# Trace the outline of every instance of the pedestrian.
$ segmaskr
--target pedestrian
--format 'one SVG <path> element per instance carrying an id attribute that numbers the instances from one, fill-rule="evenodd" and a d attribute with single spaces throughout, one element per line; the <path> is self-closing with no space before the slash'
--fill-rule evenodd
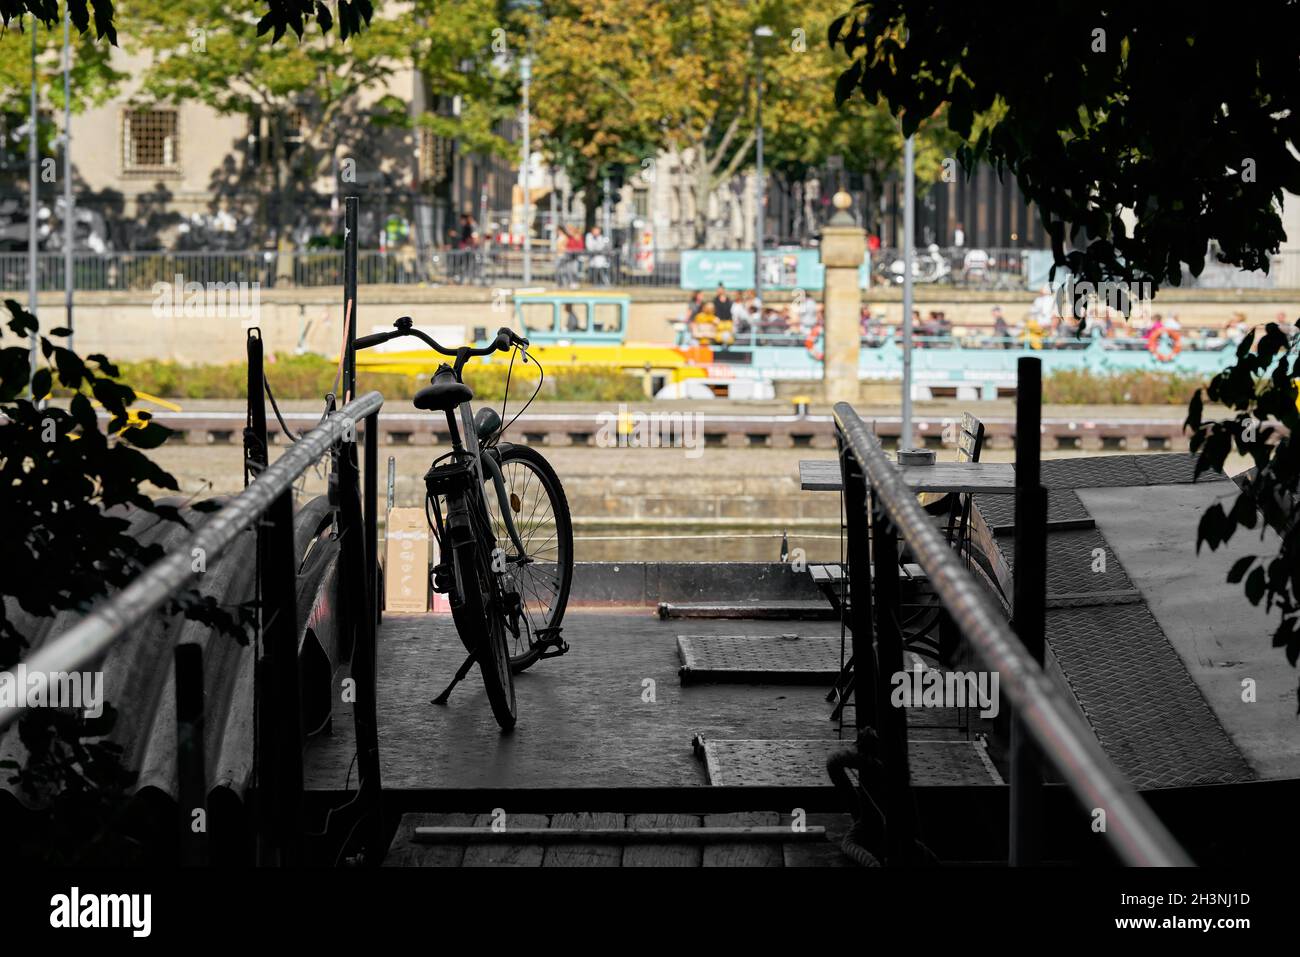
<path id="1" fill-rule="evenodd" d="M 721 284 L 718 285 L 713 301 L 714 311 L 719 320 L 730 320 L 732 313 L 733 303 L 726 288 Z"/>
<path id="2" fill-rule="evenodd" d="M 608 237 L 604 236 L 601 227 L 593 226 L 590 232 L 586 235 L 585 244 L 586 251 L 590 256 L 588 264 L 589 270 L 589 277 L 593 283 L 604 285 L 610 285 L 610 261 L 608 255 L 610 244 Z"/>
<path id="3" fill-rule="evenodd" d="M 1002 349 L 1012 349 L 1011 331 L 1006 321 L 1001 306 L 994 306 L 992 310 L 993 324 L 993 335 Z"/>

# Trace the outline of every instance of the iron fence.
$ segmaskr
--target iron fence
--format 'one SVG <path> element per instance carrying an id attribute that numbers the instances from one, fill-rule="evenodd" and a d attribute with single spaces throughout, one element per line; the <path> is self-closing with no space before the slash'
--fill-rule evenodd
<path id="1" fill-rule="evenodd" d="M 326 249 L 301 251 L 139 252 L 76 253 L 73 258 L 74 287 L 82 291 L 128 291 L 160 293 L 162 283 L 256 283 L 260 288 L 337 286 L 343 282 L 344 251 Z M 520 246 L 489 244 L 473 249 L 418 252 L 412 247 L 393 251 L 367 250 L 357 255 L 358 282 L 367 285 L 517 285 L 525 283 L 524 253 Z M 935 248 L 917 250 L 911 267 L 917 286 L 1012 292 L 1038 291 L 1048 283 L 1053 259 L 1050 250 Z M 680 287 L 682 251 L 657 249 L 646 257 L 621 247 L 607 252 L 556 252 L 539 240 L 531 252 L 528 282 L 556 287 Z M 1240 270 L 1210 260 L 1198 278 L 1185 272 L 1179 289 L 1300 289 L 1300 250 L 1288 250 L 1272 256 L 1269 272 Z M 884 247 L 869 254 L 865 265 L 870 288 L 901 287 L 904 275 L 901 250 Z M 28 253 L 0 251 L 0 291 L 13 295 L 28 290 Z M 66 282 L 63 253 L 38 253 L 36 273 L 39 291 L 62 291 Z"/>

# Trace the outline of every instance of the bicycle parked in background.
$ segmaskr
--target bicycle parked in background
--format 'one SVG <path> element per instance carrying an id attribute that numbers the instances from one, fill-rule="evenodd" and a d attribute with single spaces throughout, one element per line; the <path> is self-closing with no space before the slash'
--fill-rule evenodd
<path id="1" fill-rule="evenodd" d="M 527 352 L 528 340 L 503 327 L 489 346 L 446 349 L 403 317 L 396 320 L 394 331 L 359 337 L 354 346 L 359 351 L 406 335 L 420 339 L 436 352 L 455 361 L 441 364 L 412 402 L 417 409 L 446 414 L 452 449 L 434 459 L 426 475 L 426 516 L 438 547 L 438 561 L 431 572 L 434 591 L 448 593 L 455 627 L 469 654 L 450 684 L 434 701 L 443 704 L 474 663 L 478 663 L 494 716 L 503 731 L 511 729 L 518 720 L 513 676 L 543 658 L 560 656 L 569 650 L 560 630 L 573 576 L 572 526 L 565 493 L 553 468 L 536 449 L 500 441 L 505 431 L 534 400 L 542 383 L 509 423 L 492 408 L 472 409 L 473 391 L 462 379 L 468 360 L 514 349 L 507 375 L 506 398 L 516 358 L 541 367 Z"/>

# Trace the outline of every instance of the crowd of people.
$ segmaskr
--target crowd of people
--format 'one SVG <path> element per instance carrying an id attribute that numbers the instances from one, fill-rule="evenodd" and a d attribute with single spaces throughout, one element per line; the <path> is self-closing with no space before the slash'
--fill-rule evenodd
<path id="1" fill-rule="evenodd" d="M 738 337 L 751 335 L 809 337 L 820 327 L 823 319 L 823 306 L 807 295 L 799 295 L 789 303 L 775 304 L 762 304 L 753 290 L 743 290 L 736 295 L 720 284 L 710 299 L 704 291 L 696 291 L 688 302 L 684 320 L 693 343 L 713 346 L 733 344 Z"/>
<path id="2" fill-rule="evenodd" d="M 1079 319 L 1060 314 L 1055 298 L 1048 294 L 1040 295 L 1017 321 L 1009 318 L 1001 305 L 993 306 L 986 321 L 954 323 L 942 310 L 912 310 L 912 326 L 915 348 L 941 348 L 959 339 L 964 347 L 1049 349 L 1078 348 L 1096 339 L 1126 340 L 1120 347 L 1149 348 L 1154 336 L 1162 346 L 1213 348 L 1240 343 L 1252 328 L 1258 336 L 1262 329 L 1249 323 L 1244 313 L 1235 312 L 1223 327 L 1201 324 L 1186 328 L 1177 314 L 1136 310 L 1128 317 L 1103 305 L 1087 318 L 1081 331 Z M 772 338 L 766 344 L 778 344 L 777 340 L 794 345 L 814 339 L 821 334 L 825 307 L 810 296 L 796 293 L 791 302 L 760 304 L 752 289 L 735 293 L 720 285 L 711 295 L 704 291 L 693 292 L 685 310 L 685 327 L 693 344 L 725 347 L 753 334 Z M 860 315 L 860 336 L 864 347 L 880 347 L 899 331 L 896 323 L 889 323 L 881 306 L 863 305 Z M 1275 320 L 1287 335 L 1296 336 L 1298 328 L 1280 312 Z"/>

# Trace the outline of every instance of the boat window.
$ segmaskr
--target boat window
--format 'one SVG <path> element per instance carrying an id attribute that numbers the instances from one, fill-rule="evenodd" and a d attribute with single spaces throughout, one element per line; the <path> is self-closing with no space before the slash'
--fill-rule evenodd
<path id="1" fill-rule="evenodd" d="M 564 303 L 561 309 L 561 333 L 587 332 L 589 322 L 588 307 L 587 303 Z"/>
<path id="2" fill-rule="evenodd" d="M 549 302 L 523 302 L 518 304 L 519 311 L 525 330 L 532 332 L 552 332 L 554 328 L 554 304 Z"/>
<path id="3" fill-rule="evenodd" d="M 594 331 L 610 333 L 617 333 L 622 331 L 622 305 L 615 303 L 597 303 L 594 307 Z"/>

